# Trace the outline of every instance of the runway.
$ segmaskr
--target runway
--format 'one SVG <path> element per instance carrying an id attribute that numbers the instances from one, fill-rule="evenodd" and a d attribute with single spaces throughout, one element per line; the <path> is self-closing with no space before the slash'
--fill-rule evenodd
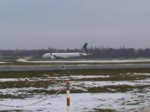
<path id="1" fill-rule="evenodd" d="M 62 70 L 74 70 L 89 69 L 126 69 L 141 68 L 150 68 L 150 64 L 94 64 L 96 65 L 92 64 L 93 65 L 89 64 L 79 64 L 77 65 L 63 65 L 65 66 L 59 65 L 37 65 L 33 66 L 35 65 L 31 66 L 12 66 L 14 65 L 8 66 L 2 66 L 0 67 L 0 71 L 47 71 Z"/>

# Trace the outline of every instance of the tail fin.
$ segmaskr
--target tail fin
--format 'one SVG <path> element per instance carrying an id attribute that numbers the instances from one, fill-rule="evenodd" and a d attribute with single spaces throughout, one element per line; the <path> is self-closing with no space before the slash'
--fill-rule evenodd
<path id="1" fill-rule="evenodd" d="M 85 52 L 87 51 L 87 47 L 88 43 L 85 43 L 82 48 Z"/>

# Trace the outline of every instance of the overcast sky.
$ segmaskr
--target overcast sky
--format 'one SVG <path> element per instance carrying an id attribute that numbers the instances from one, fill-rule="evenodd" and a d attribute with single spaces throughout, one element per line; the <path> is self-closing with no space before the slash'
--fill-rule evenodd
<path id="1" fill-rule="evenodd" d="M 52 47 L 55 48 L 80 48 L 84 42 L 89 42 L 89 47 L 93 46 L 100 46 L 118 48 L 121 46 L 136 48 L 150 48 L 150 0 L 0 0 L 0 49 L 35 49 Z"/>

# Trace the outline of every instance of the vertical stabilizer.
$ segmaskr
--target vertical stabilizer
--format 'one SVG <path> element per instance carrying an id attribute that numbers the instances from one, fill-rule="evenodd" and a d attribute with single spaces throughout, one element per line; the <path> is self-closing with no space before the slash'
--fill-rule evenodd
<path id="1" fill-rule="evenodd" d="M 87 51 L 87 47 L 88 43 L 85 43 L 82 48 L 85 52 Z"/>

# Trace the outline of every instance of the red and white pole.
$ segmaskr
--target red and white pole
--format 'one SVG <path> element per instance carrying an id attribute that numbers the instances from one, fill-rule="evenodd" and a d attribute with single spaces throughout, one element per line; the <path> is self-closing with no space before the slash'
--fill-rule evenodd
<path id="1" fill-rule="evenodd" d="M 67 87 L 66 91 L 67 97 L 67 112 L 70 112 L 70 81 L 67 81 L 66 83 Z"/>

